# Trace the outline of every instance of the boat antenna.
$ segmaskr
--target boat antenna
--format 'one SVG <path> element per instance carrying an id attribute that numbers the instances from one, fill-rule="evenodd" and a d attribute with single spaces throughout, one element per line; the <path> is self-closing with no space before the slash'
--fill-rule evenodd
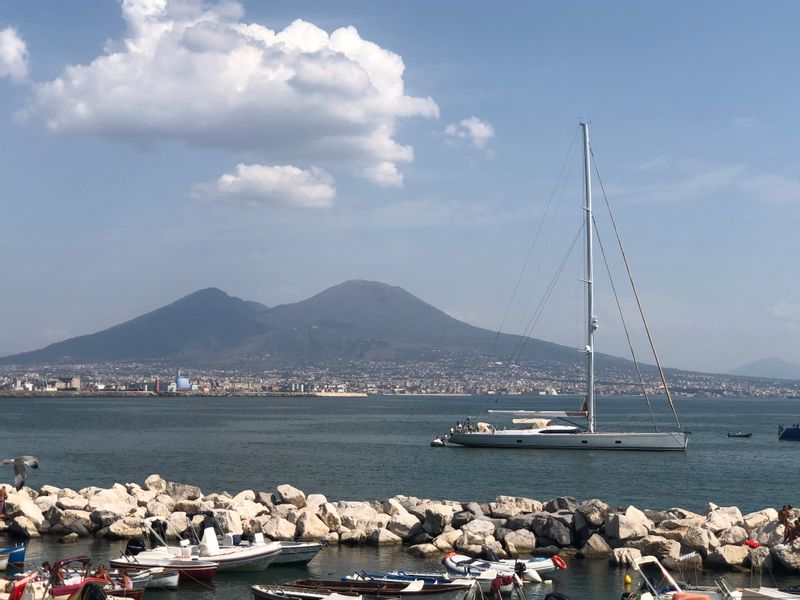
<path id="1" fill-rule="evenodd" d="M 591 179 L 591 164 L 588 122 L 584 121 L 581 125 L 583 131 L 584 151 L 585 228 L 586 236 L 586 269 L 587 307 L 587 342 L 585 350 L 587 359 L 587 409 L 588 433 L 595 433 L 595 416 L 594 412 L 595 396 L 594 384 L 595 380 L 594 369 L 595 365 L 594 356 L 594 336 L 598 326 L 598 322 L 594 312 L 592 237 L 592 202 Z"/>
<path id="2" fill-rule="evenodd" d="M 645 317 L 643 309 L 634 281 L 631 268 L 622 244 L 618 229 L 610 205 L 594 155 L 591 153 L 591 159 L 595 169 L 611 222 L 626 269 L 631 286 L 643 324 L 656 364 L 659 375 L 666 397 L 668 403 L 672 411 L 679 431 L 684 430 L 674 405 L 666 378 L 656 350 L 649 326 Z"/>

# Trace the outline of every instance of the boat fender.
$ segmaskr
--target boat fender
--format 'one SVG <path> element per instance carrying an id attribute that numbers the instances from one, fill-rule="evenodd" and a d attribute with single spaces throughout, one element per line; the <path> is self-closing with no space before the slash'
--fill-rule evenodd
<path id="1" fill-rule="evenodd" d="M 565 570 L 567 569 L 567 565 L 563 558 L 556 554 L 552 557 L 552 561 L 555 566 L 559 569 L 561 570 Z"/>

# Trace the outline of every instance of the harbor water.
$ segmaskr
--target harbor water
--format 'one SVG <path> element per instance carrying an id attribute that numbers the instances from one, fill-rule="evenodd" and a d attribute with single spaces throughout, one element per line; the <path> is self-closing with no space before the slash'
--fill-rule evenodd
<path id="1" fill-rule="evenodd" d="M 0 451 L 4 456 L 37 455 L 42 468 L 31 473 L 29 482 L 34 488 L 46 483 L 61 487 L 108 486 L 115 482 L 142 481 L 153 472 L 167 479 L 199 485 L 204 491 L 272 490 L 279 483 L 290 483 L 309 493 L 323 493 L 333 500 L 381 499 L 397 494 L 444 499 L 487 501 L 500 494 L 521 495 L 546 500 L 559 495 L 603 499 L 611 504 L 663 509 L 675 506 L 702 511 L 707 502 L 739 506 L 744 512 L 787 503 L 800 504 L 793 478 L 800 445 L 776 440 L 778 425 L 800 421 L 800 400 L 677 398 L 678 413 L 691 436 L 687 453 L 509 450 L 429 447 L 430 440 L 459 420 L 480 415 L 488 408 L 575 409 L 579 400 L 559 397 L 437 397 L 388 396 L 361 398 L 3 398 L 3 418 L 0 422 Z M 305 570 L 270 569 L 263 573 L 220 576 L 212 586 L 152 595 L 156 598 L 246 598 L 249 585 L 303 576 L 332 577 L 363 569 L 385 569 L 397 567 L 436 568 L 438 563 L 414 560 L 396 549 L 328 548 Z M 605 561 L 574 560 L 551 588 L 577 598 L 619 598 L 624 572 L 610 568 Z M 645 429 L 653 424 L 643 398 L 599 398 L 598 426 L 604 430 Z M 121 544 L 87 540 L 67 546 L 46 539 L 32 543 L 29 559 L 39 562 L 84 552 L 103 560 L 120 553 Z M 655 415 L 659 427 L 668 428 L 671 414 L 659 405 Z M 725 577 L 738 585 L 750 582 L 748 573 Z M 752 438 L 727 438 L 728 431 L 752 431 Z M 546 590 L 531 588 L 528 598 L 542 598 Z M 9 483 L 13 477 L 10 467 L 1 477 Z"/>

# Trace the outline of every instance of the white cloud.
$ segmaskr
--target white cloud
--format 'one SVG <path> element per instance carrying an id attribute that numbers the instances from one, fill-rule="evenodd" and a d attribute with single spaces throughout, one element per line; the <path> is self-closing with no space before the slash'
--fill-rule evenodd
<path id="1" fill-rule="evenodd" d="M 20 36 L 16 30 L 12 27 L 6 27 L 0 31 L 0 77 L 9 77 L 20 82 L 28 76 L 28 53 L 25 41 Z"/>
<path id="2" fill-rule="evenodd" d="M 367 168 L 363 172 L 364 177 L 369 180 L 378 185 L 385 187 L 401 186 L 403 182 L 403 176 L 398 170 L 396 164 L 386 161 Z"/>
<path id="3" fill-rule="evenodd" d="M 721 194 L 735 195 L 763 202 L 788 203 L 800 203 L 800 177 L 778 173 L 754 173 L 742 165 L 709 165 L 689 160 L 676 161 L 661 156 L 630 166 L 631 171 L 645 173 L 650 180 L 658 177 L 660 181 L 638 186 L 606 186 L 607 191 L 615 195 L 625 197 L 632 201 L 667 203 L 705 199 Z"/>
<path id="4" fill-rule="evenodd" d="M 473 146 L 479 149 L 484 149 L 488 140 L 495 136 L 495 131 L 492 125 L 473 116 L 461 120 L 459 123 L 452 123 L 447 126 L 445 130 L 445 134 L 450 137 L 468 140 Z"/>
<path id="5" fill-rule="evenodd" d="M 329 207 L 336 193 L 332 178 L 324 171 L 315 167 L 305 170 L 290 165 L 272 166 L 255 164 L 251 165 L 238 164 L 233 173 L 226 173 L 213 182 L 197 184 L 192 191 L 192 197 L 203 199 L 242 201 L 255 204 L 278 204 L 306 208 Z"/>
<path id="6" fill-rule="evenodd" d="M 237 2 L 205 3 L 194 0 L 122 0 L 122 13 L 127 26 L 126 38 L 110 42 L 104 53 L 85 65 L 68 65 L 56 79 L 34 85 L 32 101 L 21 112 L 22 116 L 41 118 L 52 132 L 94 135 L 141 144 L 162 140 L 178 140 L 193 144 L 253 153 L 266 162 L 336 161 L 356 174 L 380 183 L 396 185 L 403 180 L 396 165 L 413 160 L 413 149 L 394 140 L 397 120 L 407 117 L 438 117 L 438 107 L 432 99 L 406 95 L 403 78 L 405 66 L 400 56 L 360 37 L 355 27 L 344 27 L 329 33 L 308 22 L 297 20 L 281 31 L 273 31 L 260 24 L 242 21 L 243 10 Z"/>

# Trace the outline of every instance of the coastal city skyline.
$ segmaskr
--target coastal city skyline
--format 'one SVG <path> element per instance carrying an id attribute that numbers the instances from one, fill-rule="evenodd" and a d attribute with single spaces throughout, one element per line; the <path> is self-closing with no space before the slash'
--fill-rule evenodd
<path id="1" fill-rule="evenodd" d="M 14 253 L 6 277 L 23 283 L 4 299 L 2 356 L 110 327 L 202 287 L 217 286 L 233 295 L 273 306 L 296 301 L 346 279 L 364 278 L 398 285 L 464 322 L 518 334 L 528 290 L 552 273 L 534 260 L 508 319 L 503 313 L 581 118 L 592 121 L 595 155 L 617 215 L 665 366 L 722 373 L 770 355 L 800 363 L 794 339 L 800 325 L 797 284 L 791 276 L 799 178 L 791 153 L 792 93 L 788 28 L 798 9 L 788 4 L 771 4 L 754 23 L 747 3 L 733 3 L 721 21 L 712 4 L 683 6 L 683 11 L 625 3 L 622 20 L 587 2 L 557 6 L 510 4 L 498 11 L 476 3 L 429 6 L 420 21 L 416 6 L 349 3 L 170 3 L 6 5 L 0 12 L 3 88 L 1 107 L 8 221 L 16 223 L 3 242 Z M 579 272 L 570 265 L 533 337 L 573 346 Z M 580 182 L 578 170 L 559 188 L 559 218 L 546 224 L 552 242 L 544 257 L 557 257 L 580 219 Z M 607 288 L 598 295 L 598 350 L 620 356 L 628 355 Z M 289 91 L 254 85 L 253 74 L 275 73 L 275 59 L 307 78 Z M 200 76 L 212 63 L 239 66 L 239 81 Z M 671 93 L 677 85 L 690 85 L 695 93 L 690 106 Z M 333 88 L 319 78 L 328 69 L 342 74 Z M 203 104 L 190 102 L 199 86 L 212 91 Z M 98 97 L 98 85 L 118 95 Z M 314 128 L 301 126 L 313 112 Z M 262 107 L 251 100 L 269 97 Z"/>

